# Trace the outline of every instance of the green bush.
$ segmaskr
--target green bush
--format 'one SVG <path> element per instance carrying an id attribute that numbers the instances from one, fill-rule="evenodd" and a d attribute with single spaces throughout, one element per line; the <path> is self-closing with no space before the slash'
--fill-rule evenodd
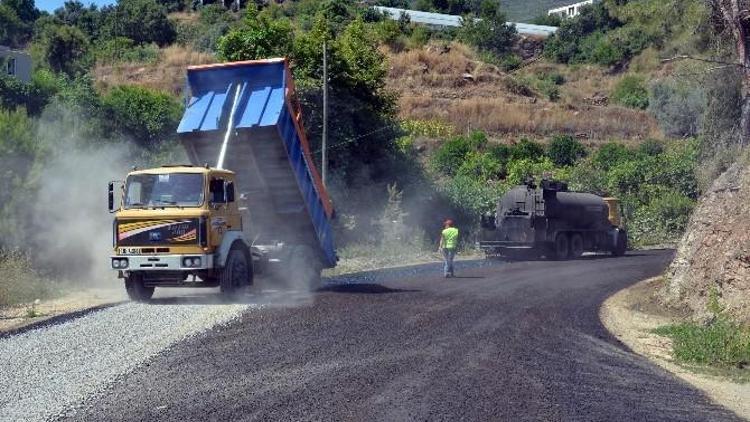
<path id="1" fill-rule="evenodd" d="M 126 136 L 130 136 L 144 147 L 154 148 L 162 141 L 172 137 L 182 112 L 182 106 L 169 94 L 150 90 L 142 87 L 134 86 L 118 86 L 102 99 L 103 107 L 113 129 Z"/>
<path id="2" fill-rule="evenodd" d="M 512 186 L 522 184 L 529 178 L 533 178 L 538 181 L 547 176 L 554 178 L 555 165 L 549 158 L 544 157 L 536 160 L 527 158 L 514 160 L 508 163 L 507 171 L 506 184 Z"/>
<path id="3" fill-rule="evenodd" d="M 647 139 L 641 143 L 638 147 L 638 153 L 650 156 L 655 156 L 661 154 L 665 151 L 665 147 L 664 143 L 658 140 L 652 139 Z"/>
<path id="4" fill-rule="evenodd" d="M 595 151 L 592 157 L 594 165 L 606 171 L 611 168 L 630 160 L 634 158 L 635 154 L 624 145 L 618 142 L 608 142 Z"/>
<path id="5" fill-rule="evenodd" d="M 470 152 L 465 158 L 458 170 L 456 175 L 470 177 L 477 180 L 484 181 L 488 181 L 497 178 L 501 171 L 502 165 L 493 155 L 488 153 Z"/>
<path id="6" fill-rule="evenodd" d="M 445 142 L 435 153 L 432 159 L 432 164 L 434 169 L 446 175 L 455 175 L 461 167 L 469 154 L 474 151 L 476 151 L 475 144 L 471 139 L 461 136 L 457 136 Z"/>
<path id="7" fill-rule="evenodd" d="M 510 158 L 514 161 L 519 160 L 537 160 L 545 156 L 544 147 L 539 143 L 523 138 L 519 141 L 511 146 Z"/>
<path id="8" fill-rule="evenodd" d="M 648 109 L 666 135 L 676 137 L 689 137 L 696 136 L 702 129 L 704 114 L 706 110 L 706 93 L 702 87 L 692 86 L 674 81 L 667 80 L 654 82 L 651 86 Z"/>
<path id="9" fill-rule="evenodd" d="M 159 53 L 159 48 L 155 44 L 141 45 L 137 45 L 132 39 L 121 37 L 115 38 L 103 41 L 98 44 L 95 54 L 97 61 L 104 64 L 113 64 L 123 62 L 150 63 L 157 60 Z"/>
<path id="10" fill-rule="evenodd" d="M 502 59 L 500 63 L 500 67 L 506 72 L 510 72 L 520 68 L 523 64 L 523 60 L 518 55 L 514 54 L 506 54 Z"/>
<path id="11" fill-rule="evenodd" d="M 630 108 L 645 109 L 649 106 L 649 94 L 643 77 L 633 75 L 629 75 L 622 78 L 616 85 L 612 96 L 615 102 Z"/>
<path id="12" fill-rule="evenodd" d="M 547 148 L 547 155 L 556 166 L 570 166 L 576 163 L 581 158 L 585 157 L 587 153 L 585 148 L 578 140 L 571 136 L 567 135 L 556 135 L 551 141 Z"/>
<path id="13" fill-rule="evenodd" d="M 290 22 L 286 19 L 276 20 L 263 13 L 259 13 L 254 5 L 250 4 L 245 13 L 243 24 L 240 28 L 232 30 L 226 35 L 219 38 L 217 50 L 221 59 L 227 61 L 234 61 L 260 59 L 282 56 L 286 56 L 292 51 L 293 39 L 293 30 Z"/>
<path id="14" fill-rule="evenodd" d="M 20 108 L 13 111 L 0 110 L 0 155 L 2 164 L 0 182 L 0 249 L 13 244 L 19 239 L 23 238 L 26 228 L 26 217 L 29 213 L 27 208 L 33 197 L 33 192 L 31 188 L 39 158 L 44 155 L 42 147 L 36 136 L 36 123 L 26 113 L 24 109 Z"/>

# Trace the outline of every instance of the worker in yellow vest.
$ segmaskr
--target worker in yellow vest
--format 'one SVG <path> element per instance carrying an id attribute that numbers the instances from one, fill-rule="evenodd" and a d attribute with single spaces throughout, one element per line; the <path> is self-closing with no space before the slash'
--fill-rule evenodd
<path id="1" fill-rule="evenodd" d="M 456 253 L 459 233 L 457 228 L 453 227 L 453 222 L 451 219 L 447 219 L 444 223 L 444 228 L 441 233 L 439 247 L 439 253 L 441 250 L 444 258 L 444 275 L 446 278 L 454 276 L 454 268 L 453 263 Z"/>

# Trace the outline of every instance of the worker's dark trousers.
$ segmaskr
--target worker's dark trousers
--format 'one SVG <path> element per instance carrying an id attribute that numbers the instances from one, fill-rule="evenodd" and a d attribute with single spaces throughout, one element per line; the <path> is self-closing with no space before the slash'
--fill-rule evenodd
<path id="1" fill-rule="evenodd" d="M 454 271 L 453 263 L 456 253 L 456 249 L 450 249 L 444 248 L 442 252 L 444 257 L 444 275 L 449 275 L 454 276 Z"/>

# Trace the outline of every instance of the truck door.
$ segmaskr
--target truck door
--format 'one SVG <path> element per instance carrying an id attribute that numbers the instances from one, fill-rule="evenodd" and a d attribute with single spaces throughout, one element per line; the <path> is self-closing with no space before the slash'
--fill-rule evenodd
<path id="1" fill-rule="evenodd" d="M 209 182 L 210 202 L 211 212 L 210 221 L 212 246 L 216 247 L 220 245 L 225 232 L 232 231 L 242 230 L 242 220 L 240 216 L 235 195 L 235 187 L 233 179 L 227 175 L 212 175 Z"/>

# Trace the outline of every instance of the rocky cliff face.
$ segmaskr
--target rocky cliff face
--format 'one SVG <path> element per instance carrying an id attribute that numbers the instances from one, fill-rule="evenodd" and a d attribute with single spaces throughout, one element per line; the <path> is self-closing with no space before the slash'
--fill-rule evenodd
<path id="1" fill-rule="evenodd" d="M 750 323 L 750 161 L 745 159 L 732 167 L 718 179 L 700 201 L 693 215 L 668 274 L 669 280 L 663 292 L 664 299 L 669 304 L 689 307 L 698 319 L 706 319 L 711 315 L 707 308 L 710 292 L 715 291 L 721 304 L 725 307 L 731 316 L 742 322 Z"/>

